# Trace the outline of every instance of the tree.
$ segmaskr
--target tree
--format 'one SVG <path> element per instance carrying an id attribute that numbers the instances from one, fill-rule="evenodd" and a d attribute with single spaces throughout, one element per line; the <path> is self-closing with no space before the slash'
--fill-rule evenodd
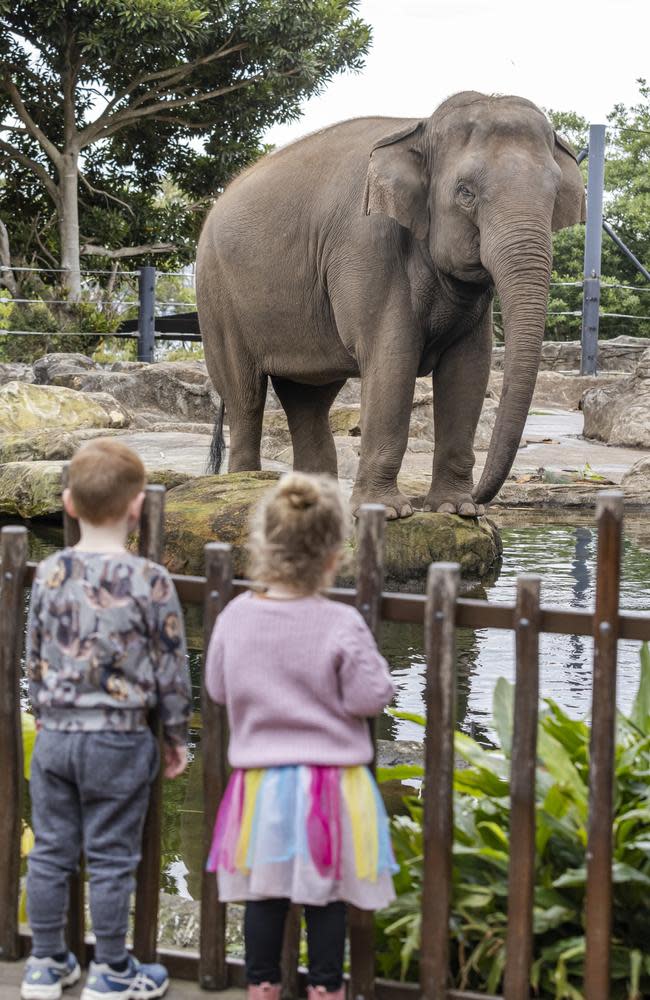
<path id="1" fill-rule="evenodd" d="M 72 300 L 80 295 L 80 255 L 120 260 L 127 256 L 177 251 L 196 229 L 196 203 L 219 191 L 231 175 L 261 152 L 261 135 L 271 123 L 297 117 L 301 100 L 319 91 L 337 71 L 360 68 L 370 40 L 369 28 L 356 15 L 359 0 L 0 0 L 0 166 L 3 170 L 5 202 L 19 205 L 27 211 L 4 222 L 15 224 L 17 241 L 31 246 L 38 259 L 56 263 L 64 270 L 66 291 Z M 156 197 L 165 178 L 183 193 L 174 204 L 156 204 Z M 0 227 L 0 254 L 7 257 L 6 235 Z"/>
<path id="2" fill-rule="evenodd" d="M 650 87 L 644 79 L 638 79 L 640 100 L 630 108 L 617 103 L 608 117 L 605 175 L 604 217 L 642 263 L 649 268 L 648 249 L 650 242 Z M 604 313 L 635 317 L 630 320 L 604 316 L 601 325 L 601 335 L 606 337 L 628 332 L 646 336 L 650 335 L 650 286 L 626 256 L 603 234 L 601 273 L 601 308 Z M 583 274 L 584 226 L 576 226 L 554 234 L 553 282 L 580 282 Z M 577 151 L 587 146 L 589 127 L 586 120 L 573 112 L 548 111 L 549 116 L 557 131 L 571 141 Z M 552 287 L 549 308 L 550 313 L 580 313 L 582 290 L 577 286 Z M 581 316 L 551 316 L 547 326 L 547 336 L 563 340 L 568 333 L 579 337 Z M 582 170 L 587 180 L 587 161 L 583 161 Z M 607 287 L 614 285 L 630 286 L 626 288 Z"/>

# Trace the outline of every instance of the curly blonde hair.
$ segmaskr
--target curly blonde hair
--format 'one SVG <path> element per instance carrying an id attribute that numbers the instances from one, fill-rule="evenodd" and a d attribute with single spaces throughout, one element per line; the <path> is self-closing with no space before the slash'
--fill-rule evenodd
<path id="1" fill-rule="evenodd" d="M 252 579 L 264 585 L 285 584 L 301 593 L 313 593 L 324 585 L 327 561 L 342 547 L 348 527 L 348 513 L 336 481 L 329 477 L 294 472 L 286 475 L 278 483 L 262 500 L 253 513 L 248 545 L 249 553 L 249 572 Z"/>

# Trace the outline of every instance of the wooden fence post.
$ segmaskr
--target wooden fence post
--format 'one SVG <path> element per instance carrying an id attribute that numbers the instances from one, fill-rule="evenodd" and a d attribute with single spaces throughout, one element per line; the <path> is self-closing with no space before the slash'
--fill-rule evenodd
<path id="1" fill-rule="evenodd" d="M 427 605 L 425 613 L 425 648 L 427 663 L 425 698 L 426 712 L 423 853 L 422 919 L 421 928 L 420 979 L 421 994 L 426 1000 L 442 1000 L 446 997 L 449 972 L 449 915 L 451 899 L 453 816 L 454 739 L 456 699 L 456 605 L 459 589 L 460 567 L 453 563 L 440 563 L 429 566 L 427 585 Z"/>
<path id="2" fill-rule="evenodd" d="M 210 699 L 205 686 L 205 665 L 209 643 L 215 621 L 232 596 L 233 563 L 231 546 L 223 543 L 210 543 L 205 546 L 206 586 L 204 604 L 204 664 L 201 700 L 203 725 L 201 738 L 202 747 L 204 803 L 204 864 L 208 858 L 217 810 L 225 790 L 227 779 L 227 753 L 228 731 L 225 707 L 217 705 Z M 206 872 L 204 867 L 202 882 L 199 975 L 199 984 L 204 989 L 217 990 L 226 988 L 227 982 L 226 945 L 226 906 L 219 902 L 215 874 Z"/>
<path id="3" fill-rule="evenodd" d="M 23 762 L 20 708 L 20 666 L 24 628 L 24 582 L 27 553 L 27 529 L 19 526 L 6 526 L 1 533 L 0 634 L 0 769 L 0 914 L 0 960 L 17 959 L 20 953 L 18 930 L 18 915 L 20 888 L 20 854 L 23 790 Z"/>
<path id="4" fill-rule="evenodd" d="M 596 510 L 598 530 L 597 583 L 594 623 L 594 657 L 589 779 L 589 810 L 587 856 L 585 992 L 586 1000 L 605 1000 L 610 994 L 610 960 L 612 913 L 612 812 L 613 808 L 618 620 L 623 513 L 623 494 L 617 490 L 598 495 Z"/>
<path id="5" fill-rule="evenodd" d="M 152 962 L 156 960 L 160 882 L 163 784 L 162 774 L 164 763 L 159 710 L 150 713 L 149 722 L 160 749 L 160 766 L 158 774 L 151 787 L 149 804 L 143 831 L 142 844 L 142 856 L 137 873 L 133 943 L 133 950 L 138 959 L 144 962 Z M 140 526 L 139 555 L 159 564 L 163 558 L 164 540 L 165 486 L 149 484 L 146 488 Z"/>
<path id="6" fill-rule="evenodd" d="M 85 896 L 83 859 L 80 857 L 80 866 L 78 872 L 73 873 L 70 880 L 69 900 L 66 937 L 69 948 L 77 957 L 82 966 L 86 964 L 85 927 Z M 64 509 L 63 516 L 64 538 L 64 546 L 69 547 L 76 545 L 80 538 L 80 530 L 78 521 L 70 517 Z M 67 462 L 63 467 L 62 474 L 62 489 L 67 488 L 69 475 L 69 470 Z"/>
<path id="7" fill-rule="evenodd" d="M 511 758 L 510 789 L 511 809 L 508 893 L 508 914 L 504 995 L 509 1000 L 530 1000 L 530 974 L 533 951 L 533 899 L 535 868 L 535 794 L 539 675 L 540 577 L 531 575 L 518 576 L 515 617 L 516 679 L 514 706 L 514 722 Z"/>
<path id="8" fill-rule="evenodd" d="M 383 549 L 385 525 L 385 507 L 377 504 L 363 504 L 359 511 L 357 530 L 357 585 L 356 606 L 376 638 L 381 620 L 380 613 L 384 574 L 383 569 Z M 372 913 L 349 906 L 350 965 L 350 996 L 354 999 L 374 1000 L 375 959 L 374 920 Z M 374 749 L 375 739 L 375 723 L 372 719 L 370 726 Z"/>

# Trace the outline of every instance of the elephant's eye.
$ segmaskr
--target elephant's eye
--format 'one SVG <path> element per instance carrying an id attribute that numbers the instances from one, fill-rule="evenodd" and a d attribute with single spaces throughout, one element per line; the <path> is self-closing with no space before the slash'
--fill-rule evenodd
<path id="1" fill-rule="evenodd" d="M 475 196 L 473 192 L 463 183 L 459 183 L 457 186 L 456 191 L 458 197 L 462 204 L 466 205 L 470 205 L 473 203 Z"/>

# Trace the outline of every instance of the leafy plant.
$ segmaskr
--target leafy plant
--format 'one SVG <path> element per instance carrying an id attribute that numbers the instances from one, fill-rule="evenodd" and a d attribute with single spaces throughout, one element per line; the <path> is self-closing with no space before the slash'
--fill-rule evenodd
<path id="1" fill-rule="evenodd" d="M 530 984 L 536 996 L 582 1000 L 585 949 L 584 922 L 590 730 L 585 722 L 570 718 L 553 700 L 547 699 L 539 716 L 536 791 L 536 858 L 534 900 L 534 960 Z M 455 753 L 468 764 L 454 773 L 453 893 L 450 924 L 452 974 L 458 987 L 494 993 L 500 988 L 505 962 L 510 813 L 509 780 L 514 688 L 502 677 L 495 687 L 493 706 L 494 726 L 501 746 L 488 750 L 463 733 L 455 734 Z M 650 650 L 642 645 L 639 688 L 630 715 L 617 715 L 613 841 L 614 895 L 610 1000 L 637 1000 L 650 994 L 650 895 Z M 393 818 L 393 842 L 399 869 L 396 879 L 397 900 L 377 917 L 380 974 L 415 979 L 418 974 L 423 853 L 421 797 L 413 796 L 407 799 L 408 815 Z M 380 769 L 379 780 L 422 776 L 422 768 Z M 425 719 L 409 713 L 394 713 L 424 725 Z"/>

